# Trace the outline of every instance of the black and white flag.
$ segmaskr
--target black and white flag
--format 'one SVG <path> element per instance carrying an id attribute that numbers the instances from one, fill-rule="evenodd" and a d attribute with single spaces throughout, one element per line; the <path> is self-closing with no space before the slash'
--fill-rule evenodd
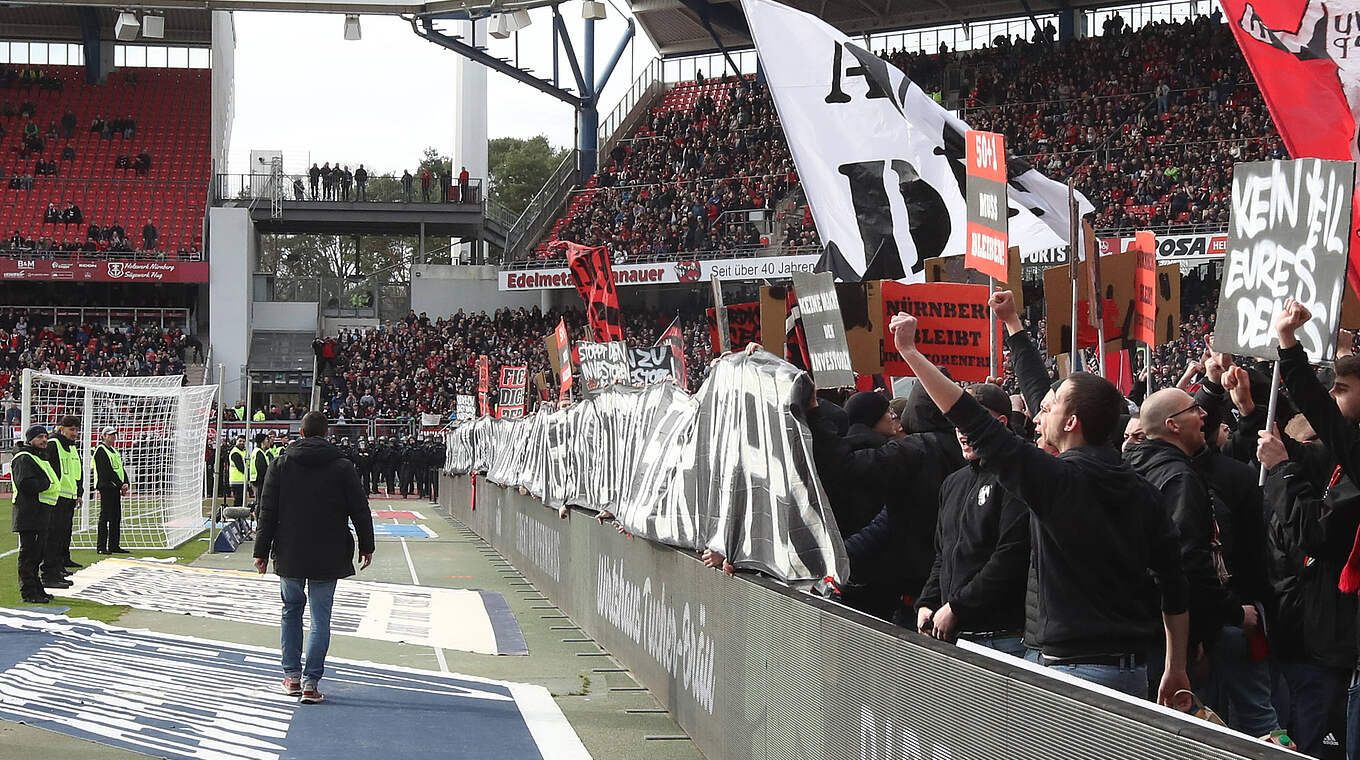
<path id="1" fill-rule="evenodd" d="M 773 0 L 741 1 L 825 251 L 817 271 L 830 271 L 842 281 L 885 279 L 922 282 L 926 258 L 963 253 L 965 246 L 965 134 L 969 126 L 945 110 L 900 71 L 820 19 Z M 1068 233 L 1067 189 L 1016 158 L 1007 158 L 1010 242 L 1023 253 L 1066 246 Z M 1094 210 L 1089 200 L 1078 195 L 1082 215 Z"/>
<path id="2" fill-rule="evenodd" d="M 1290 296 L 1308 308 L 1313 318 L 1298 331 L 1297 337 L 1312 362 L 1331 361 L 1335 352 L 1336 336 L 1346 281 L 1347 243 L 1350 229 L 1355 163 L 1308 158 L 1295 160 L 1240 163 L 1233 166 L 1232 205 L 1223 278 L 1215 330 L 1215 350 L 1274 360 L 1278 341 L 1273 322 Z"/>

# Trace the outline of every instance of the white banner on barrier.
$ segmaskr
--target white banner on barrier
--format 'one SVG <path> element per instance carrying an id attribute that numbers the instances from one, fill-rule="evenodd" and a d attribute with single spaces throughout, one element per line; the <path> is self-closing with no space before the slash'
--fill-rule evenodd
<path id="1" fill-rule="evenodd" d="M 676 283 L 703 283 L 715 276 L 721 281 L 789 278 L 793 272 L 811 272 L 819 258 L 816 254 L 735 259 L 687 260 L 641 264 L 614 264 L 612 269 L 616 285 L 622 286 Z M 568 268 L 552 268 L 523 270 L 507 269 L 498 273 L 499 290 L 504 291 L 547 289 L 569 289 L 574 287 Z"/>

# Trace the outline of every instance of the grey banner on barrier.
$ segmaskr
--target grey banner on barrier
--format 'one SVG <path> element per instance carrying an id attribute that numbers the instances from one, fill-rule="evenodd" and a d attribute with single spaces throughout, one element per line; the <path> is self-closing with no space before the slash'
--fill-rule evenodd
<path id="1" fill-rule="evenodd" d="M 1283 759 L 1300 756 L 1142 701 L 1072 680 L 1002 654 L 962 649 L 901 629 L 756 575 L 731 578 L 701 565 L 691 553 L 624 537 L 575 511 L 564 521 L 532 496 L 479 480 L 474 512 L 470 477 L 447 477 L 440 491 L 442 505 L 456 518 L 487 540 L 597 643 L 620 661 L 671 713 L 709 760 L 994 760 L 1152 758 L 1159 760 Z"/>
<path id="2" fill-rule="evenodd" d="M 848 563 L 834 517 L 813 466 L 811 440 L 797 398 L 812 391 L 806 374 L 766 351 L 732 354 L 714 363 L 708 379 L 694 397 L 668 382 L 641 387 L 609 386 L 566 410 L 514 420 L 482 419 L 456 428 L 448 435 L 448 473 L 486 472 L 490 482 L 522 488 L 552 507 L 576 506 L 612 513 L 631 534 L 680 548 L 719 551 L 737 568 L 760 571 L 794 584 L 848 579 Z"/>

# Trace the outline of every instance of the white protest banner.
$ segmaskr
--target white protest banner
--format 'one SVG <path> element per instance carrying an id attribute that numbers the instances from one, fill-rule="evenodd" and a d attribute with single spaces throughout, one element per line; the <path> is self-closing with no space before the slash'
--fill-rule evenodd
<path id="1" fill-rule="evenodd" d="M 437 427 L 441 425 L 443 420 L 440 414 L 421 413 L 421 424 L 422 428 Z"/>
<path id="2" fill-rule="evenodd" d="M 855 387 L 855 381 L 850 352 L 833 277 L 829 272 L 814 274 L 794 273 L 793 279 L 806 337 L 811 373 L 818 388 Z"/>
<path id="3" fill-rule="evenodd" d="M 474 396 L 469 394 L 459 394 L 456 398 L 456 418 L 460 421 L 469 421 L 476 418 L 476 401 Z"/>
<path id="4" fill-rule="evenodd" d="M 966 208 L 964 192 L 965 134 L 970 127 L 944 109 L 899 70 L 817 17 L 773 0 L 741 0 L 743 8 L 826 253 L 818 267 L 845 281 L 886 279 L 921 282 L 925 259 L 965 250 Z M 1024 251 L 1060 247 L 1068 241 L 1067 187 L 1048 178 L 1016 157 L 1007 157 L 1010 244 Z M 1081 215 L 1094 211 L 1089 201 L 1078 196 Z"/>
<path id="5" fill-rule="evenodd" d="M 1232 186 L 1232 207 L 1225 264 L 1215 332 L 1215 350 L 1274 360 L 1278 341 L 1272 326 L 1286 299 L 1293 297 L 1310 310 L 1313 318 L 1298 331 L 1298 338 L 1313 363 L 1332 359 L 1346 281 L 1345 274 L 1355 164 L 1309 158 L 1295 160 L 1242 163 L 1235 165 Z"/>
<path id="6" fill-rule="evenodd" d="M 499 399 L 497 417 L 510 419 L 523 417 L 525 412 L 525 390 L 527 382 L 527 368 L 523 366 L 501 367 L 499 379 Z"/>
<path id="7" fill-rule="evenodd" d="M 675 353 L 669 344 L 641 348 L 629 347 L 631 382 L 635 385 L 645 385 L 657 382 L 675 381 L 678 375 Z"/>
<path id="8" fill-rule="evenodd" d="M 594 391 L 618 383 L 628 384 L 631 379 L 631 372 L 628 348 L 625 342 L 619 341 L 600 343 L 584 341 L 578 341 L 575 345 L 585 391 Z"/>

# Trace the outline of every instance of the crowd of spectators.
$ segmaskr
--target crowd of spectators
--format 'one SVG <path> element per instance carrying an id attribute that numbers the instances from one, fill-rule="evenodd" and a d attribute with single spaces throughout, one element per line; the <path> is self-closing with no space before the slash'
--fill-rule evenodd
<path id="1" fill-rule="evenodd" d="M 556 233 L 555 239 L 609 247 L 616 261 L 704 251 L 729 252 L 759 248 L 770 242 L 748 218 L 722 216 L 729 211 L 762 210 L 771 215 L 796 184 L 796 172 L 767 89 L 746 78 L 732 78 L 707 82 L 690 107 L 658 107 L 633 137 L 613 147 L 593 186 L 574 202 L 569 217 Z M 559 257 L 560 251 L 540 248 L 541 258 Z"/>
<path id="2" fill-rule="evenodd" d="M 456 173 L 426 166 L 418 167 L 416 171 L 404 170 L 401 175 L 377 175 L 371 172 L 361 163 L 353 170 L 346 164 L 326 162 L 320 165 L 314 163 L 305 174 L 287 177 L 291 187 L 292 201 L 360 201 L 415 202 L 418 196 L 423 203 L 478 203 L 478 194 L 471 177 L 465 166 Z"/>
<path id="3" fill-rule="evenodd" d="M 111 326 L 92 323 L 51 324 L 50 316 L 9 309 L 0 314 L 0 394 L 8 398 L 19 398 L 22 390 L 22 371 L 27 368 L 57 374 L 114 377 L 184 374 L 186 355 L 198 341 L 175 327 L 165 329 L 128 323 Z"/>
<path id="4" fill-rule="evenodd" d="M 448 317 L 433 319 L 413 312 L 399 322 L 363 331 L 342 329 L 337 335 L 315 343 L 322 403 L 332 419 L 405 418 L 434 413 L 446 419 L 456 408 L 456 396 L 477 394 L 477 358 L 483 355 L 489 358 L 491 394 L 496 395 L 501 366 L 526 366 L 530 383 L 528 399 L 537 398 L 532 378 L 546 371 L 549 400 L 555 400 L 557 384 L 551 377 L 544 339 L 563 318 L 573 339 L 585 339 L 585 317 L 581 311 L 543 312 L 536 307 L 470 313 L 460 311 Z M 683 335 L 690 388 L 695 390 L 705 377 L 710 356 L 708 329 L 701 312 L 678 314 Z M 676 314 L 648 311 L 626 312 L 625 334 L 630 345 L 653 346 Z"/>

